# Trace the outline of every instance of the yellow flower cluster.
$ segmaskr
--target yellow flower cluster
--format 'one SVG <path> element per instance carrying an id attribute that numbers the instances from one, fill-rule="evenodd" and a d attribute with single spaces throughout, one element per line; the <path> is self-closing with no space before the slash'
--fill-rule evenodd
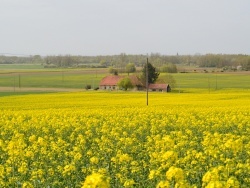
<path id="1" fill-rule="evenodd" d="M 82 93 L 48 94 L 6 97 L 0 98 L 0 187 L 81 187 L 85 188 L 126 187 L 156 187 L 160 188 L 167 187 L 183 188 L 188 187 L 198 188 L 227 187 L 227 188 L 250 187 L 250 110 L 249 91 L 242 91 L 238 93 L 192 94 L 176 94 L 154 93 L 150 94 L 150 106 L 145 106 L 142 102 L 143 93 L 94 93 L 90 92 Z"/>
<path id="2" fill-rule="evenodd" d="M 182 169 L 177 167 L 171 166 L 167 172 L 166 173 L 166 181 L 160 181 L 160 182 L 157 186 L 157 188 L 172 187 L 187 188 L 191 186 L 185 181 L 184 173 Z"/>
<path id="3" fill-rule="evenodd" d="M 96 173 L 94 173 L 88 176 L 87 177 L 84 183 L 83 184 L 82 188 L 108 188 L 110 187 L 109 182 L 109 181 L 104 175 Z"/>

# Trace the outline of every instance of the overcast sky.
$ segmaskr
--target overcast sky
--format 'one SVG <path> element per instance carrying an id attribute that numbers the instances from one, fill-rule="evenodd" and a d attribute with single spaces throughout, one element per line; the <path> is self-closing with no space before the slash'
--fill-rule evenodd
<path id="1" fill-rule="evenodd" d="M 131 54 L 142 54 L 159 53 L 163 55 L 173 55 L 177 54 L 184 55 L 188 54 L 193 55 L 197 53 L 204 54 L 210 53 L 221 54 L 246 54 L 250 55 L 250 0 L 0 0 L 0 54 L 18 54 L 33 55 L 37 54 L 42 55 L 113 55 L 122 53 Z"/>

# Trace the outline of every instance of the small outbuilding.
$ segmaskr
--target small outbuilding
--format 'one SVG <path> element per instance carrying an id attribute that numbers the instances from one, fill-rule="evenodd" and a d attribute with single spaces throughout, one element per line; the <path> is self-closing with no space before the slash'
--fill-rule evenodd
<path id="1" fill-rule="evenodd" d="M 170 92 L 171 90 L 171 86 L 170 88 L 169 84 L 149 84 L 148 89 L 151 91 L 161 91 Z"/>

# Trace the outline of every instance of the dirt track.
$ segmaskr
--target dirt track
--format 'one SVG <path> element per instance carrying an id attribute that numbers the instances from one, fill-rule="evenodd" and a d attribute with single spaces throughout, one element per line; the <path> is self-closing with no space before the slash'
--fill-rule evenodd
<path id="1" fill-rule="evenodd" d="M 22 88 L 21 86 L 21 88 L 17 87 L 0 87 L 0 92 L 48 92 L 46 91 L 51 92 L 69 92 L 78 91 L 82 91 L 85 89 L 79 89 L 63 88 L 40 88 L 26 87 Z"/>

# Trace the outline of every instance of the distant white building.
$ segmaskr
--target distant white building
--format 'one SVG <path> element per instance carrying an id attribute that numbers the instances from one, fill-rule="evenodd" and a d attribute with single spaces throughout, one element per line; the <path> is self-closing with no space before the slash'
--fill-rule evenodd
<path id="1" fill-rule="evenodd" d="M 239 65 L 235 68 L 238 70 L 242 70 L 242 66 L 240 65 Z"/>

